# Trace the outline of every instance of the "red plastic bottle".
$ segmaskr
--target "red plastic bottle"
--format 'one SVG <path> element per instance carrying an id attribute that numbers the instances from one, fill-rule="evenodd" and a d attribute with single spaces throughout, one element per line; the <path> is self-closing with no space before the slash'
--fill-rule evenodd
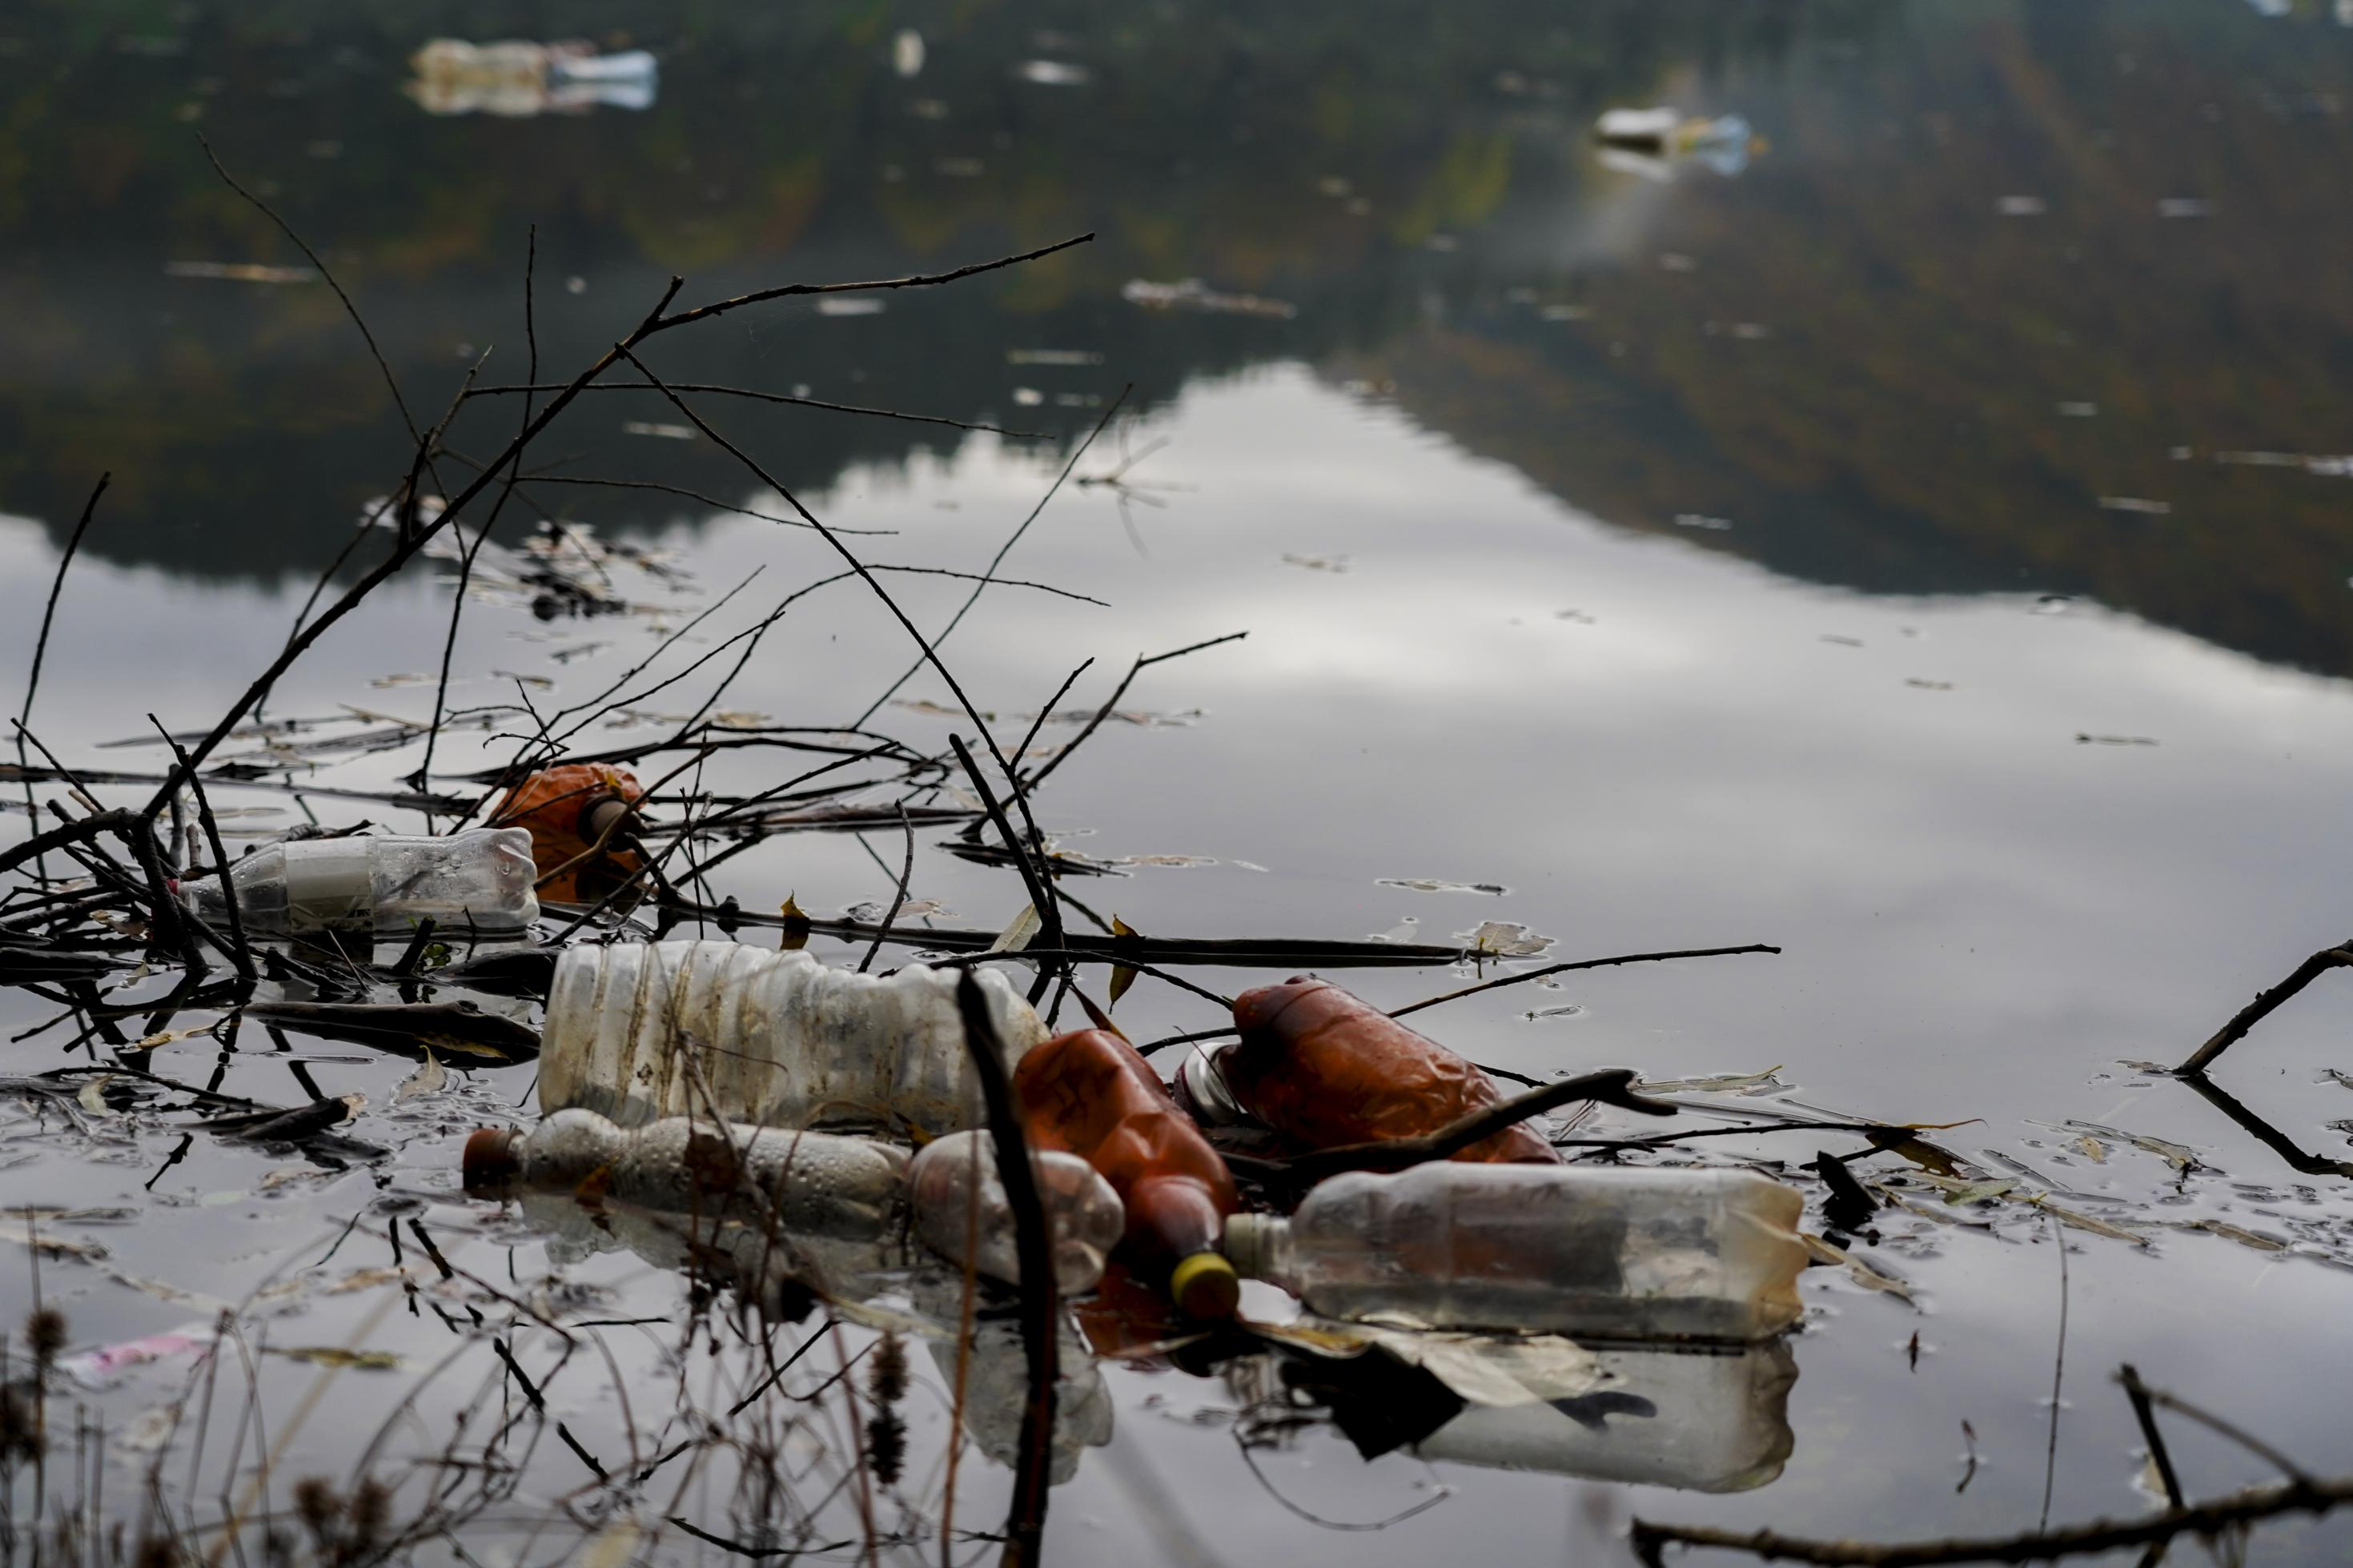
<path id="1" fill-rule="evenodd" d="M 1303 1144 L 1322 1148 L 1415 1136 L 1439 1131 L 1465 1114 L 1498 1104 L 1504 1097 L 1488 1075 L 1472 1063 L 1325 981 L 1304 976 L 1246 993 L 1236 1001 L 1234 1012 L 1241 1040 L 1219 1053 L 1214 1062 L 1234 1100 L 1257 1120 Z M 1460 1162 L 1559 1163 L 1560 1156 L 1535 1131 L 1522 1123 L 1476 1142 L 1451 1157 Z"/>
<path id="2" fill-rule="evenodd" d="M 1240 1206 L 1233 1181 L 1222 1160 L 1173 1100 L 1155 1072 L 1127 1042 L 1109 1031 L 1089 1029 L 1059 1036 L 1029 1050 L 1017 1068 L 1012 1087 L 1033 1146 L 1070 1151 L 1088 1160 L 1117 1192 L 1126 1207 L 1126 1231 L 1120 1251 L 1143 1278 L 1166 1284 L 1169 1296 L 1187 1315 L 1196 1318 L 1230 1318 L 1238 1303 L 1239 1278 L 1220 1251 L 1224 1218 Z"/>
<path id="3" fill-rule="evenodd" d="M 633 851 L 617 847 L 617 832 L 607 837 L 607 828 L 643 798 L 644 792 L 628 770 L 598 763 L 568 763 L 537 772 L 510 791 L 491 817 L 491 826 L 524 826 L 532 834 L 535 864 L 543 880 L 538 889 L 541 898 L 557 903 L 593 902 L 642 872 L 642 863 Z M 607 847 L 592 854 L 600 841 Z"/>

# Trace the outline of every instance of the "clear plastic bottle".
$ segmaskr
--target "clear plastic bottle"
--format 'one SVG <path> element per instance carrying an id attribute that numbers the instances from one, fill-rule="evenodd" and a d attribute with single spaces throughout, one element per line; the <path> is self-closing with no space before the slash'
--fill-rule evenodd
<path id="1" fill-rule="evenodd" d="M 1319 1312 L 1344 1319 L 1400 1318 L 1436 1327 L 1535 1331 L 1632 1340 L 1761 1341 L 1789 1326 L 1801 1310 L 1795 1282 L 1809 1256 L 1797 1232 L 1803 1201 L 1795 1190 L 1747 1171 L 1514 1165 L 1432 1162 L 1393 1175 L 1350 1172 L 1314 1188 L 1291 1218 L 1237 1214 L 1226 1222 L 1225 1248 L 1240 1271 L 1285 1287 Z"/>
<path id="2" fill-rule="evenodd" d="M 628 1126 L 671 1116 L 719 1117 L 762 1126 L 918 1129 L 932 1136 L 982 1124 L 986 1120 L 955 1000 L 958 972 L 913 965 L 885 978 L 827 967 L 808 954 L 711 941 L 571 948 L 555 966 L 543 1034 L 539 1090 L 543 1110 L 584 1107 Z M 1008 1073 L 1047 1033 L 1038 1016 L 999 973 L 979 972 Z"/>
<path id="3" fill-rule="evenodd" d="M 974 1268 L 995 1279 L 1018 1284 L 1019 1271 L 1014 1219 L 997 1167 L 994 1137 L 983 1129 L 937 1138 L 915 1154 L 908 1176 L 908 1194 L 915 1234 L 924 1244 L 958 1265 L 965 1258 L 968 1238 L 977 1237 Z M 1124 1233 L 1125 1211 L 1116 1192 L 1082 1157 L 1063 1151 L 1032 1151 L 1032 1163 L 1050 1228 L 1059 1290 L 1068 1297 L 1092 1289 L 1103 1276 L 1107 1256 Z"/>
<path id="4" fill-rule="evenodd" d="M 772 1128 L 728 1127 L 678 1117 L 628 1130 L 591 1112 L 575 1109 L 551 1114 L 527 1135 L 513 1128 L 480 1129 L 466 1142 L 462 1169 L 465 1189 L 471 1195 L 503 1199 L 522 1190 L 573 1193 L 584 1199 L 824 1237 L 863 1238 L 886 1235 L 903 1224 L 909 1156 L 895 1146 L 867 1139 Z"/>
<path id="5" fill-rule="evenodd" d="M 356 837 L 289 841 L 262 847 L 231 868 L 241 921 L 248 931 L 269 934 L 345 931 L 402 931 L 429 916 L 446 935 L 460 936 L 471 931 L 509 932 L 525 930 L 539 915 L 531 835 L 522 828 L 483 829 L 443 837 Z M 223 885 L 217 876 L 183 881 L 177 889 L 183 905 L 217 929 L 226 928 L 228 911 Z"/>

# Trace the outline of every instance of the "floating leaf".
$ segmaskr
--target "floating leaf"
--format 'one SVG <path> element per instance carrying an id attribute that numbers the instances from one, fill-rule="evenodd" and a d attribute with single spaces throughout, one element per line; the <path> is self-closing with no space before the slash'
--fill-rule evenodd
<path id="1" fill-rule="evenodd" d="M 2149 1238 L 2139 1233 L 2118 1226 L 2051 1202 L 2045 1195 L 2026 1200 L 2057 1218 L 2064 1225 L 2094 1234 L 2139 1246 L 2147 1246 Z"/>
<path id="2" fill-rule="evenodd" d="M 211 1032 L 220 1021 L 213 1020 L 197 1026 L 152 1034 L 123 1048 L 134 1050 L 149 1050 Z"/>
<path id="3" fill-rule="evenodd" d="M 1842 1268 L 1852 1279 L 1868 1289 L 1892 1295 L 1910 1305 L 1916 1306 L 1907 1282 L 1865 1260 L 1859 1256 L 1810 1233 L 1800 1233 L 1800 1237 L 1811 1256 L 1819 1261 Z"/>
<path id="4" fill-rule="evenodd" d="M 2105 1164 L 2107 1156 L 2106 1146 L 2090 1133 L 2084 1133 L 2077 1138 L 2075 1147 L 2094 1163 Z"/>
<path id="5" fill-rule="evenodd" d="M 336 1346 L 267 1346 L 269 1352 L 290 1359 L 332 1368 L 384 1371 L 401 1371 L 406 1363 L 396 1352 L 380 1350 L 363 1350 Z"/>
<path id="6" fill-rule="evenodd" d="M 87 1081 L 76 1096 L 78 1103 L 86 1110 L 95 1116 L 104 1117 L 113 1114 L 111 1109 L 106 1105 L 102 1097 L 102 1089 L 118 1075 L 103 1074 L 92 1078 Z"/>
<path id="7" fill-rule="evenodd" d="M 441 1092 L 446 1088 L 447 1073 L 429 1046 L 424 1047 L 425 1060 L 420 1066 L 401 1080 L 393 1092 L 392 1102 L 396 1105 L 419 1097 Z"/>
<path id="8" fill-rule="evenodd" d="M 1131 966 L 1121 964 L 1114 966 L 1109 984 L 1107 1009 L 1115 1009 L 1120 999 L 1134 984 L 1139 972 Z M 1135 937 L 1137 933 L 1114 912 L 1111 921 L 1113 934 L 1121 937 Z"/>
<path id="9" fill-rule="evenodd" d="M 1702 1092 L 1754 1095 L 1793 1087 L 1776 1079 L 1782 1063 L 1757 1072 L 1658 1081 L 1640 1080 L 1635 1087 L 1647 1094 Z M 1542 1014 L 1530 1014 L 1530 1018 L 1563 1009 L 1548 1009 Z M 1566 1011 L 1578 1011 L 1572 1006 Z"/>
<path id="10" fill-rule="evenodd" d="M 2166 1159 L 2183 1173 L 2209 1168 L 2195 1151 L 2187 1146 L 2152 1136 L 2080 1121 L 2071 1120 L 2060 1125 L 2063 1130 L 2081 1133 L 2092 1133 L 2113 1142 L 2124 1142 Z"/>
<path id="11" fill-rule="evenodd" d="M 1542 954 L 1553 945 L 1554 939 L 1534 933 L 1523 923 L 1488 921 L 1468 931 L 1456 933 L 1455 940 L 1464 942 L 1472 952 L 1483 956 L 1504 957 L 1524 957 Z"/>
<path id="12" fill-rule="evenodd" d="M 988 949 L 989 952 L 1018 952 L 1027 947 L 1041 928 L 1042 923 L 1034 905 L 1026 903 Z"/>

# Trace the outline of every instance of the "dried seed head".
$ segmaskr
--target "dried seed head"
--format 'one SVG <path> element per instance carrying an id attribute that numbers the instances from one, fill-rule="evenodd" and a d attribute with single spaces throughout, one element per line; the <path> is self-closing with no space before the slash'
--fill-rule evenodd
<path id="1" fill-rule="evenodd" d="M 293 1490 L 293 1507 L 322 1556 L 328 1553 L 341 1532 L 340 1525 L 345 1504 L 332 1482 L 323 1477 L 311 1476 L 298 1481 Z"/>
<path id="2" fill-rule="evenodd" d="M 885 1408 L 877 1411 L 868 1423 L 866 1432 L 867 1462 L 878 1483 L 885 1487 L 895 1485 L 902 1471 L 906 1447 L 906 1427 L 895 1410 Z"/>
<path id="3" fill-rule="evenodd" d="M 349 1528 L 345 1556 L 356 1560 L 373 1553 L 390 1515 L 391 1491 L 384 1483 L 371 1478 L 362 1481 L 352 1495 L 348 1506 Z"/>
<path id="4" fill-rule="evenodd" d="M 886 1331 L 872 1352 L 869 1382 L 870 1393 L 875 1401 L 885 1407 L 898 1404 L 907 1390 L 908 1373 L 904 1342 L 895 1331 Z"/>
<path id="5" fill-rule="evenodd" d="M 29 1313 L 25 1323 L 25 1334 L 37 1367 L 45 1371 L 50 1367 L 66 1344 L 69 1335 L 68 1322 L 62 1312 L 53 1308 L 43 1308 Z"/>

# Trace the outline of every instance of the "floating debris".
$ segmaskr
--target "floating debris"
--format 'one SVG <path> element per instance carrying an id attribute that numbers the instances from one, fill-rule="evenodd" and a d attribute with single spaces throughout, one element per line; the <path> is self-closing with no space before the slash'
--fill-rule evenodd
<path id="1" fill-rule="evenodd" d="M 1506 895 L 1512 890 L 1504 885 L 1489 882 L 1464 882 L 1430 879 L 1396 878 L 1376 879 L 1376 885 L 1425 892 L 1458 892 L 1488 895 Z"/>
<path id="2" fill-rule="evenodd" d="M 2117 496 L 2103 496 L 2098 499 L 2098 506 L 2104 510 L 2127 513 L 2154 516 L 2170 515 L 2172 509 L 2170 503 L 2148 499 Z"/>
<path id="3" fill-rule="evenodd" d="M 2047 203 L 2038 195 L 2005 195 L 1997 201 L 1996 209 L 2000 216 L 2010 217 L 2039 216 L 2047 212 Z"/>
<path id="4" fill-rule="evenodd" d="M 631 420 L 622 423 L 621 431 L 626 434 L 662 438 L 691 441 L 698 438 L 699 433 L 691 426 L 676 424 Z"/>
<path id="5" fill-rule="evenodd" d="M 1018 79 L 1039 85 L 1071 87 L 1087 85 L 1093 79 L 1090 68 L 1071 63 L 1045 59 L 1031 59 L 1018 63 L 1013 73 Z"/>
<path id="6" fill-rule="evenodd" d="M 163 271 L 169 277 L 231 280 L 271 285 L 306 283 L 318 280 L 320 275 L 311 268 L 259 264 L 194 261 L 166 261 Z"/>
<path id="7" fill-rule="evenodd" d="M 1296 318 L 1299 308 L 1289 301 L 1247 294 L 1235 294 L 1211 290 L 1202 279 L 1196 278 L 1170 283 L 1134 279 L 1122 286 L 1121 297 L 1128 301 L 1150 309 L 1241 315 L 1284 320 Z"/>

